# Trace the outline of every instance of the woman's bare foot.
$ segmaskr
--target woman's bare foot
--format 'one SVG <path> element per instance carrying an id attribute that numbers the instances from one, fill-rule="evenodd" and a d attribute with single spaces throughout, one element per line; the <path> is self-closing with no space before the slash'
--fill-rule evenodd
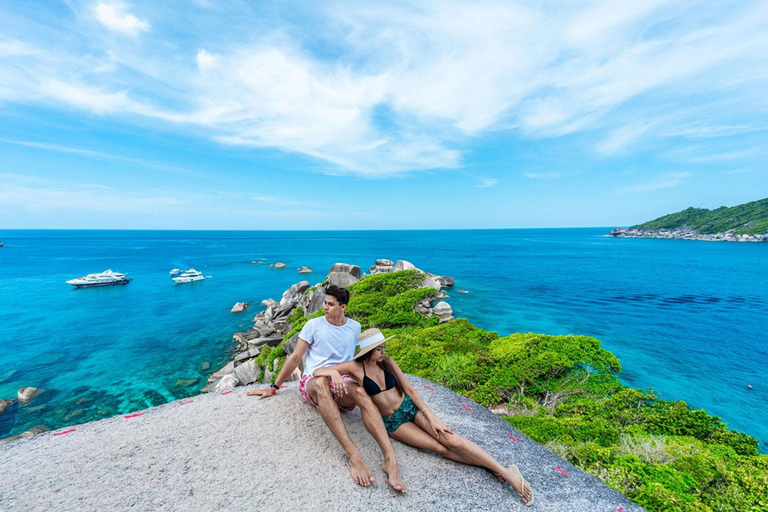
<path id="1" fill-rule="evenodd" d="M 355 482 L 359 485 L 365 487 L 373 483 L 374 479 L 371 470 L 365 463 L 360 455 L 349 457 L 349 470 Z"/>
<path id="2" fill-rule="evenodd" d="M 396 459 L 392 458 L 393 459 L 386 459 L 382 467 L 382 468 L 387 475 L 389 485 L 396 491 L 404 494 L 407 493 L 407 489 L 401 477 L 399 465 Z"/>
<path id="3" fill-rule="evenodd" d="M 507 472 L 508 474 L 505 479 L 513 488 L 520 497 L 525 506 L 531 506 L 534 502 L 534 494 L 532 489 L 530 486 L 525 480 L 517 466 L 513 464 L 509 468 Z"/>

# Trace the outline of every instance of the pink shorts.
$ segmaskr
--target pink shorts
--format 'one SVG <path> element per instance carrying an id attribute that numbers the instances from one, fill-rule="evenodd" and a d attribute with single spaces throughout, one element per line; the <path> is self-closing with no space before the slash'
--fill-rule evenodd
<path id="1" fill-rule="evenodd" d="M 299 385 L 299 391 L 304 400 L 315 408 L 317 405 L 306 391 L 306 385 L 314 376 L 310 374 L 302 375 Z M 334 400 L 337 404 L 340 397 L 340 392 L 334 388 L 330 377 L 328 380 L 330 389 Z M 356 384 L 356 381 L 351 377 L 347 375 L 343 375 L 342 378 L 344 382 L 351 382 Z M 347 412 L 354 410 L 354 406 L 350 407 L 345 407 L 339 406 L 340 410 Z"/>

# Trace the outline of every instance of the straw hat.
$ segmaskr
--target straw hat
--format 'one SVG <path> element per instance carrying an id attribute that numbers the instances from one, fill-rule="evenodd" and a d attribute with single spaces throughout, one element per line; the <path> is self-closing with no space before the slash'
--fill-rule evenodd
<path id="1" fill-rule="evenodd" d="M 357 354 L 353 357 L 356 360 L 362 357 L 366 354 L 387 341 L 395 337 L 394 335 L 386 338 L 378 328 L 369 328 L 361 333 L 358 339 Z"/>

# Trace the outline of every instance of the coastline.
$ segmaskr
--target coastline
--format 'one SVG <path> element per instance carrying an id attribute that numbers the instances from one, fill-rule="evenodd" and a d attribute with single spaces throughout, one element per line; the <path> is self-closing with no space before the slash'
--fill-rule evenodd
<path id="1" fill-rule="evenodd" d="M 617 228 L 604 236 L 618 238 L 641 238 L 664 239 L 676 239 L 719 242 L 717 241 L 736 242 L 768 242 L 768 234 L 760 235 L 735 234 L 734 230 L 721 233 L 709 234 L 700 233 L 687 229 L 682 228 L 673 230 L 650 230 L 634 228 Z"/>
<path id="2" fill-rule="evenodd" d="M 377 260 L 365 277 L 356 265 L 335 264 L 325 279 L 313 287 L 305 280 L 289 287 L 278 302 L 267 298 L 264 311 L 255 316 L 253 328 L 232 336 L 238 347 L 228 363 L 210 376 L 206 395 L 212 399 L 242 396 L 241 387 L 271 381 L 301 327 L 310 317 L 321 315 L 322 284 L 333 282 L 351 287 L 352 299 L 346 313 L 368 326 L 380 325 L 387 334 L 399 334 L 386 348 L 404 372 L 445 387 L 467 400 L 462 406 L 465 411 L 502 416 L 506 423 L 529 437 L 540 450 L 546 448 L 585 471 L 597 476 L 607 485 L 650 510 L 664 510 L 681 499 L 708 506 L 734 503 L 732 492 L 713 497 L 700 492 L 714 485 L 725 486 L 752 502 L 763 498 L 734 476 L 734 466 L 750 468 L 768 489 L 768 474 L 760 470 L 767 456 L 757 454 L 757 440 L 728 428 L 719 418 L 681 403 L 662 400 L 650 393 L 626 387 L 618 381 L 620 362 L 593 337 L 516 333 L 503 337 L 470 324 L 466 319 L 454 319 L 442 288 L 453 284 L 452 278 L 422 272 L 406 261 Z M 690 472 L 689 464 L 721 464 L 714 482 L 710 473 Z M 186 412 L 203 394 L 188 400 L 173 402 L 155 409 L 185 405 Z M 101 421 L 136 421 L 145 411 Z M 79 427 L 33 437 L 37 439 L 79 432 Z M 689 489 L 679 488 L 678 478 L 697 480 Z M 663 498 L 647 501 L 657 489 L 663 489 Z M 278 465 L 286 461 L 283 452 L 271 462 Z M 296 382 L 287 382 L 285 395 L 291 394 Z M 655 454 L 648 460 L 646 451 L 649 441 Z M 675 463 L 681 452 L 691 459 Z"/>

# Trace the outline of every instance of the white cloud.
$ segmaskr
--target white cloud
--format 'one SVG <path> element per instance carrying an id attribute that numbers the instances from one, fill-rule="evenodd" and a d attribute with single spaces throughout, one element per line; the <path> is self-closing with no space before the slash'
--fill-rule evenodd
<path id="1" fill-rule="evenodd" d="M 16 39 L 0 41 L 1 101 L 63 105 L 104 116 L 147 117 L 190 128 L 224 144 L 261 148 L 276 148 L 322 160 L 321 172 L 382 176 L 414 170 L 461 167 L 463 144 L 496 130 L 515 131 L 531 138 L 554 137 L 579 132 L 591 134 L 598 154 L 613 155 L 630 151 L 640 142 L 678 137 L 711 139 L 764 128 L 757 113 L 768 109 L 764 92 L 768 69 L 768 7 L 747 3 L 720 11 L 664 0 L 601 1 L 564 5 L 555 12 L 537 4 L 455 0 L 375 5 L 341 1 L 308 8 L 293 27 L 290 3 L 283 5 L 284 26 L 272 26 L 256 11 L 220 5 L 198 18 L 185 11 L 145 3 L 140 9 L 155 21 L 152 44 L 138 45 L 123 38 L 95 39 L 85 26 L 71 48 Z M 129 4 L 99 0 L 93 9 L 97 19 L 111 30 L 132 36 L 150 30 L 149 22 L 134 15 Z M 160 30 L 170 20 L 186 29 L 183 42 Z M 248 32 L 211 30 L 237 19 L 232 28 L 258 25 Z"/>
<path id="2" fill-rule="evenodd" d="M 481 178 L 479 187 L 482 188 L 489 188 L 493 187 L 498 183 L 498 179 L 492 178 Z"/>
<path id="3" fill-rule="evenodd" d="M 113 31 L 129 35 L 135 36 L 140 32 L 145 32 L 149 30 L 150 26 L 148 22 L 128 13 L 128 6 L 124 3 L 116 0 L 110 1 L 98 0 L 94 8 L 94 10 L 97 20 L 109 29 Z"/>
<path id="4" fill-rule="evenodd" d="M 523 173 L 524 176 L 531 179 L 542 180 L 548 180 L 557 178 L 561 176 L 561 173 L 554 171 L 548 172 L 527 172 Z"/>
<path id="5" fill-rule="evenodd" d="M 674 173 L 668 173 L 661 176 L 656 181 L 641 183 L 617 189 L 615 193 L 624 194 L 641 193 L 665 189 L 676 187 L 684 183 L 685 179 L 693 174 L 689 172 L 678 172 Z"/>

